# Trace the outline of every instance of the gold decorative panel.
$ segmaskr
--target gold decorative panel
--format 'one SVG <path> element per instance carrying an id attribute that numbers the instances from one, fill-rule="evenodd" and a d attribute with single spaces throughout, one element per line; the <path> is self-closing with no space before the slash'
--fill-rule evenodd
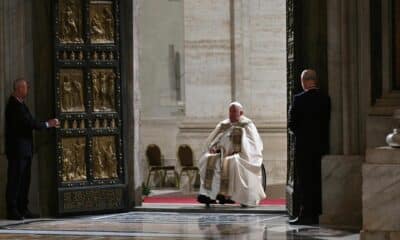
<path id="1" fill-rule="evenodd" d="M 91 55 L 91 60 L 96 61 L 110 61 L 115 60 L 115 59 L 113 51 L 93 51 L 93 53 Z"/>
<path id="2" fill-rule="evenodd" d="M 83 75 L 82 70 L 76 69 L 61 69 L 59 76 L 60 85 L 59 83 L 60 89 L 60 94 L 61 112 L 80 112 L 84 111 L 84 107 L 83 88 L 84 84 L 83 79 Z"/>
<path id="3" fill-rule="evenodd" d="M 90 43 L 114 43 L 115 27 L 115 22 L 113 14 L 113 7 L 112 2 L 108 1 L 91 1 L 89 9 L 89 16 L 90 38 Z"/>
<path id="4" fill-rule="evenodd" d="M 93 175 L 95 179 L 117 178 L 118 174 L 117 173 L 117 161 L 115 145 L 115 137 L 111 136 L 102 136 L 100 137 L 93 137 Z"/>
<path id="5" fill-rule="evenodd" d="M 94 112 L 107 111 L 115 111 L 115 83 L 116 75 L 112 69 L 93 69 L 91 71 L 93 102 Z"/>
<path id="6" fill-rule="evenodd" d="M 73 120 L 62 120 L 60 126 L 61 124 L 61 128 L 64 129 L 68 130 L 69 129 L 84 129 L 86 128 L 85 121 L 84 119 L 77 119 Z"/>
<path id="7" fill-rule="evenodd" d="M 76 51 L 69 51 L 63 50 L 65 51 L 61 51 L 57 54 L 57 58 L 58 60 L 69 61 L 74 61 L 78 60 L 80 61 L 84 60 L 84 54 L 82 50 Z"/>
<path id="8" fill-rule="evenodd" d="M 94 189 L 83 191 L 74 191 L 66 192 L 62 193 L 63 204 L 61 206 L 63 212 L 73 212 L 79 209 L 93 210 L 116 209 L 121 209 L 124 205 L 124 191 L 120 188 L 115 188 L 113 189 Z"/>
<path id="9" fill-rule="evenodd" d="M 59 214 L 119 210 L 127 208 L 127 189 L 123 147 L 122 121 L 121 70 L 120 20 L 120 4 L 126 5 L 126 1 L 118 0 L 53 0 L 52 4 L 53 32 L 53 68 L 55 112 L 55 117 L 60 120 L 60 127 L 55 130 L 56 134 L 57 183 Z"/>
<path id="10" fill-rule="evenodd" d="M 82 20 L 82 0 L 60 0 L 59 5 L 58 17 L 60 22 L 59 27 L 59 33 L 58 38 L 61 43 L 83 43 L 82 32 L 83 27 Z"/>
<path id="11" fill-rule="evenodd" d="M 85 151 L 86 145 L 84 137 L 76 137 L 72 138 L 63 138 L 61 142 L 62 142 L 62 169 L 63 167 L 62 176 L 62 181 L 78 181 L 87 179 L 86 172 L 85 155 Z"/>

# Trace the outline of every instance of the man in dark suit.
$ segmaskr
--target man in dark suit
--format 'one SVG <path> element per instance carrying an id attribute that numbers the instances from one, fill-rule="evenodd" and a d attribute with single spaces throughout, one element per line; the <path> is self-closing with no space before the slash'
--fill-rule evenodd
<path id="1" fill-rule="evenodd" d="M 295 182 L 294 189 L 297 194 L 300 208 L 299 216 L 295 219 L 288 222 L 292 224 L 318 224 L 318 218 L 322 211 L 321 196 L 321 157 L 328 152 L 329 146 L 329 126 L 331 105 L 329 96 L 321 92 L 318 88 L 317 74 L 314 70 L 307 69 L 302 72 L 301 77 L 302 86 L 304 91 L 295 95 L 293 103 L 289 112 L 289 128 L 295 137 L 294 180 Z"/>
<path id="2" fill-rule="evenodd" d="M 59 125 L 58 119 L 51 119 L 46 122 L 39 122 L 34 119 L 24 101 L 28 94 L 29 86 L 27 80 L 20 78 L 14 81 L 14 92 L 9 98 L 6 106 L 5 119 L 5 148 L 8 161 L 8 174 L 6 191 L 7 213 L 7 218 L 13 220 L 21 220 L 24 218 L 35 218 L 40 216 L 29 211 L 28 206 L 28 196 L 30 183 L 31 165 L 33 150 L 33 138 L 32 129 L 41 130 L 47 128 L 55 127 Z"/>

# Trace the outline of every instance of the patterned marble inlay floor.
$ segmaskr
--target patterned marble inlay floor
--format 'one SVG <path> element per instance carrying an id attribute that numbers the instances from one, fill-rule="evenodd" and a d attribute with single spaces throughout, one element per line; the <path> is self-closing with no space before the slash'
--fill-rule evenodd
<path id="1" fill-rule="evenodd" d="M 148 240 L 155 239 L 273 239 L 281 240 L 326 239 L 354 240 L 359 238 L 358 234 L 345 231 L 322 228 L 314 226 L 299 226 L 293 227 L 287 224 L 287 216 L 280 214 L 254 214 L 202 213 L 173 213 L 151 212 L 131 212 L 127 213 L 62 219 L 41 219 L 37 221 L 25 222 L 16 222 L 0 227 L 0 239 L 90 239 L 144 239 Z"/>

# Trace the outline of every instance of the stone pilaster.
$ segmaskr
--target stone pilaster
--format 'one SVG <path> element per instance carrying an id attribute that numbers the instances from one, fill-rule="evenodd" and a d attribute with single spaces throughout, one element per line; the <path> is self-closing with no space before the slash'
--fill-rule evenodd
<path id="1" fill-rule="evenodd" d="M 235 56 L 234 77 L 235 82 L 234 89 L 236 100 L 240 101 L 246 108 L 246 113 L 250 115 L 255 121 L 274 122 L 279 122 L 284 126 L 286 123 L 286 59 L 286 16 L 285 1 L 273 0 L 264 1 L 252 0 L 234 0 L 234 16 L 233 21 L 234 33 L 233 37 L 235 40 L 232 50 Z"/>
<path id="2" fill-rule="evenodd" d="M 143 178 L 143 162 L 141 161 L 140 154 L 139 144 L 141 140 L 139 131 L 140 113 L 140 102 L 139 77 L 139 51 L 138 20 L 140 12 L 140 8 L 143 4 L 143 0 L 132 0 L 133 3 L 127 4 L 128 7 L 123 16 L 129 18 L 126 23 L 128 28 L 130 27 L 130 30 L 125 29 L 127 32 L 126 38 L 131 40 L 132 45 L 122 45 L 123 49 L 129 53 L 123 61 L 125 67 L 123 70 L 126 74 L 126 89 L 123 93 L 126 101 L 125 116 L 125 126 L 127 126 L 129 133 L 126 134 L 125 139 L 125 148 L 131 149 L 125 152 L 125 156 L 128 169 L 128 193 L 132 195 L 129 199 L 131 205 L 137 205 L 141 204 L 141 185 Z"/>
<path id="3" fill-rule="evenodd" d="M 320 223 L 345 227 L 361 228 L 361 196 L 360 185 L 361 179 L 360 175 L 366 141 L 366 122 L 370 99 L 370 74 L 371 70 L 369 44 L 370 35 L 369 24 L 369 2 L 360 0 L 354 1 L 338 0 L 340 1 L 327 1 L 327 44 L 328 72 L 328 88 L 332 103 L 330 138 L 330 150 L 332 155 L 326 156 L 322 162 L 323 180 L 322 178 L 323 211 Z M 343 180 L 348 180 L 353 185 L 343 185 Z M 343 187 L 343 191 L 337 190 Z"/>
<path id="4" fill-rule="evenodd" d="M 6 101 L 13 89 L 12 84 L 14 79 L 23 76 L 31 81 L 31 93 L 26 101 L 34 113 L 34 95 L 35 84 L 33 76 L 33 62 L 31 26 L 31 1 L 19 0 L 5 0 L 0 2 L 0 105 L 0 109 L 3 109 L 0 114 L 0 177 L 0 210 L 0 217 L 5 216 L 5 191 L 7 163 L 4 153 L 4 109 Z M 31 191 L 30 201 L 32 206 L 37 207 L 38 203 L 38 198 L 37 191 Z M 32 183 L 32 189 L 37 185 L 34 179 Z M 34 163 L 33 170 L 36 167 Z"/>
<path id="5" fill-rule="evenodd" d="M 332 154 L 362 154 L 365 146 L 365 121 L 369 104 L 370 75 L 369 48 L 369 8 L 368 1 L 349 1 L 341 0 L 339 1 L 328 1 L 328 57 L 329 92 L 332 102 L 331 131 L 331 150 Z"/>
<path id="6" fill-rule="evenodd" d="M 226 106 L 231 100 L 231 48 L 230 15 L 229 0 L 216 1 L 214 0 L 184 0 L 184 26 L 185 66 L 185 109 L 187 118 L 207 118 L 214 117 L 221 118 L 226 116 Z"/>
<path id="7" fill-rule="evenodd" d="M 380 76 L 372 80 L 379 82 L 381 91 L 380 98 L 375 100 L 369 111 L 367 121 L 367 131 L 366 142 L 367 148 L 372 148 L 385 145 L 385 138 L 387 134 L 391 132 L 393 128 L 398 127 L 393 120 L 392 117 L 394 110 L 400 108 L 400 91 L 392 89 L 393 81 L 392 71 L 393 61 L 392 54 L 393 48 L 392 44 L 393 34 L 393 29 L 392 22 L 393 16 L 392 1 L 381 1 L 381 7 L 379 15 L 381 19 L 377 21 L 381 23 L 379 31 L 382 36 L 374 36 L 382 41 L 380 46 L 373 46 L 380 49 L 378 50 L 382 53 L 377 55 L 378 59 L 375 61 L 381 65 L 371 70 L 377 72 L 376 77 L 379 73 Z M 373 49 L 374 52 L 379 49 Z"/>

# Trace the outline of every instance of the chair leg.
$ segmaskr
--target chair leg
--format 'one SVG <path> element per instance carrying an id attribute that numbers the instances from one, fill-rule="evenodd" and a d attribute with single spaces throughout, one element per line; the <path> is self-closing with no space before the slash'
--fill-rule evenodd
<path id="1" fill-rule="evenodd" d="M 161 184 L 160 182 L 161 187 L 164 187 L 167 173 L 167 171 L 160 170 L 161 180 Z"/>
<path id="2" fill-rule="evenodd" d="M 178 182 L 178 189 L 180 189 L 181 180 L 182 176 L 182 170 L 181 170 L 179 175 Z"/>
<path id="3" fill-rule="evenodd" d="M 175 181 L 175 185 L 179 190 L 180 183 L 180 179 L 178 178 L 178 174 L 176 170 L 174 170 Z"/>
<path id="4" fill-rule="evenodd" d="M 189 192 L 192 192 L 192 187 L 193 175 L 193 171 L 189 171 L 188 173 L 189 183 Z"/>
<path id="5" fill-rule="evenodd" d="M 193 187 L 194 189 L 194 185 L 196 184 L 196 179 L 199 172 L 199 170 L 197 169 L 195 170 L 194 171 L 194 176 Z"/>
<path id="6" fill-rule="evenodd" d="M 146 186 L 149 187 L 149 182 L 152 171 L 150 170 L 149 169 L 148 178 L 147 176 Z"/>
<path id="7" fill-rule="evenodd" d="M 180 177 L 180 182 L 182 178 L 182 175 L 183 177 L 185 172 L 189 180 L 189 191 L 191 191 L 190 183 L 191 185 L 190 181 L 191 182 L 190 178 L 191 180 L 190 171 L 191 170 L 184 170 L 183 172 L 182 170 Z"/>
<path id="8" fill-rule="evenodd" d="M 199 174 L 199 169 L 196 169 L 195 172 L 195 176 L 194 174 L 195 178 L 194 176 L 193 188 L 195 188 L 197 186 L 200 188 L 201 182 L 200 178 L 199 180 L 199 184 L 200 185 L 196 185 L 197 177 L 200 173 Z"/>

